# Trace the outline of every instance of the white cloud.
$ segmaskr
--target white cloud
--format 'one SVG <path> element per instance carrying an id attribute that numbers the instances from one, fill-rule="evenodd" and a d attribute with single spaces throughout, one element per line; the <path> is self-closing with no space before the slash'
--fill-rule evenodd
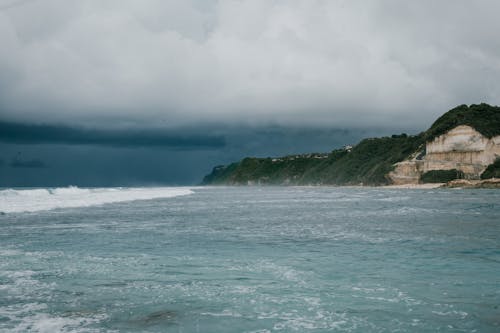
<path id="1" fill-rule="evenodd" d="M 500 28 L 500 22 L 494 15 L 500 11 L 500 3 L 493 1 L 426 1 L 412 2 L 390 1 L 319 1 L 241 0 L 237 1 L 127 0 L 118 1 L 78 0 L 45 0 L 12 2 L 0 0 L 0 110 L 7 118 L 65 122 L 114 120 L 174 124 L 211 121 L 261 122 L 359 126 L 383 124 L 392 121 L 407 126 L 413 122 L 425 124 L 456 104 L 486 102 L 498 104 L 500 96 L 500 42 L 496 35 Z"/>

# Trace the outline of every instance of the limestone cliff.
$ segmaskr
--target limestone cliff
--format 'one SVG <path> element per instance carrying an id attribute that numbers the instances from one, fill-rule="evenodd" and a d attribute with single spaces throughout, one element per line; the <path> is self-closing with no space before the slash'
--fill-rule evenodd
<path id="1" fill-rule="evenodd" d="M 498 158 L 500 158 L 500 136 L 495 136 L 491 138 L 486 137 L 470 126 L 466 125 L 460 125 L 426 143 L 425 144 L 425 154 L 421 154 L 417 157 L 413 156 L 406 160 L 395 164 L 395 170 L 388 174 L 394 184 L 406 184 L 419 183 L 421 175 L 427 172 L 435 170 L 450 170 L 454 169 L 462 171 L 465 179 L 479 179 L 483 171 Z"/>

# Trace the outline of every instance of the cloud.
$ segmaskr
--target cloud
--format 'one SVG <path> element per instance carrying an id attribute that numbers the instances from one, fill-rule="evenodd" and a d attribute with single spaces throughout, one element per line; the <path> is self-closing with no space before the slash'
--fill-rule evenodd
<path id="1" fill-rule="evenodd" d="M 33 1 L 37 1 L 35 0 L 12 0 L 10 1 L 5 1 L 1 3 L 0 4 L 0 11 L 3 10 L 5 10 L 17 7 L 24 5 L 24 4 Z"/>
<path id="2" fill-rule="evenodd" d="M 46 166 L 44 162 L 38 159 L 26 160 L 21 160 L 17 158 L 14 158 L 9 165 L 10 167 L 15 168 L 28 168 L 32 169 L 39 168 L 45 168 Z"/>
<path id="3" fill-rule="evenodd" d="M 47 167 L 42 169 L 12 168 L 6 162 L 0 173 L 0 187 L 39 186 L 47 186 L 52 187 L 74 185 L 87 187 L 98 186 L 190 185 L 199 184 L 205 175 L 209 173 L 215 165 L 232 163 L 248 156 L 269 157 L 315 152 L 328 152 L 348 144 L 354 144 L 367 137 L 378 137 L 400 132 L 390 129 L 382 131 L 372 129 L 354 130 L 325 128 L 281 127 L 274 126 L 253 128 L 240 126 L 236 128 L 221 126 L 217 128 L 199 128 L 198 132 L 202 131 L 216 133 L 226 139 L 226 146 L 215 149 L 171 149 L 128 146 L 129 147 L 97 144 L 87 145 L 45 144 L 41 143 L 33 144 L 7 143 L 0 141 L 0 157 L 9 162 L 14 158 L 25 160 L 37 159 L 46 162 Z M 186 129 L 185 133 L 193 133 L 196 129 Z"/>
<path id="4" fill-rule="evenodd" d="M 456 105 L 484 102 L 498 105 L 500 98 L 500 43 L 498 38 L 500 2 L 492 0 L 466 1 L 348 1 L 300 0 L 294 1 L 242 0 L 238 1 L 134 0 L 87 1 L 46 0 L 17 3 L 8 0 L 0 5 L 0 111 L 5 119 L 37 122 L 41 119 L 69 123 L 112 123 L 118 121 L 172 126 L 211 122 L 267 122 L 285 124 L 308 124 L 332 126 L 367 126 L 393 123 L 427 125 L 437 116 Z"/>
<path id="5" fill-rule="evenodd" d="M 146 130 L 137 129 L 123 130 L 103 130 L 64 126 L 65 125 L 48 125 L 28 124 L 5 122 L 0 122 L 0 142 L 22 144 L 58 144 L 81 145 L 98 145 L 120 147 L 158 147 L 180 149 L 215 149 L 225 147 L 225 139 L 221 136 L 197 134 L 190 133 L 186 134 L 175 132 L 165 132 L 165 130 L 154 130 L 150 129 Z"/>

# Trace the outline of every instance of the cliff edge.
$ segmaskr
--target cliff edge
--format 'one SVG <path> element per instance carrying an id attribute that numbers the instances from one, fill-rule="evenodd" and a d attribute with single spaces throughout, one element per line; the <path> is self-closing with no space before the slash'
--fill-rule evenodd
<path id="1" fill-rule="evenodd" d="M 481 105 L 461 106 L 451 110 L 436 121 L 426 133 L 426 141 L 417 158 L 413 155 L 400 162 L 396 163 L 393 171 L 388 174 L 392 184 L 415 184 L 423 182 L 438 182 L 449 181 L 454 179 L 479 180 L 488 167 L 494 167 L 496 162 L 500 157 L 500 108 L 482 104 Z"/>

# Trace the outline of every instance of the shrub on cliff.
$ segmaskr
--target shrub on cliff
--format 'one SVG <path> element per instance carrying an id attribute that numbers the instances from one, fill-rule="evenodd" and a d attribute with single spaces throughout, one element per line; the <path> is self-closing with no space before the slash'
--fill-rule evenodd
<path id="1" fill-rule="evenodd" d="M 481 179 L 500 178 L 500 158 L 493 163 L 489 165 L 486 169 L 481 175 Z"/>
<path id="2" fill-rule="evenodd" d="M 464 175 L 463 172 L 456 169 L 453 169 L 449 170 L 432 170 L 425 173 L 421 176 L 421 181 L 424 183 L 444 183 L 457 179 L 463 179 Z"/>

